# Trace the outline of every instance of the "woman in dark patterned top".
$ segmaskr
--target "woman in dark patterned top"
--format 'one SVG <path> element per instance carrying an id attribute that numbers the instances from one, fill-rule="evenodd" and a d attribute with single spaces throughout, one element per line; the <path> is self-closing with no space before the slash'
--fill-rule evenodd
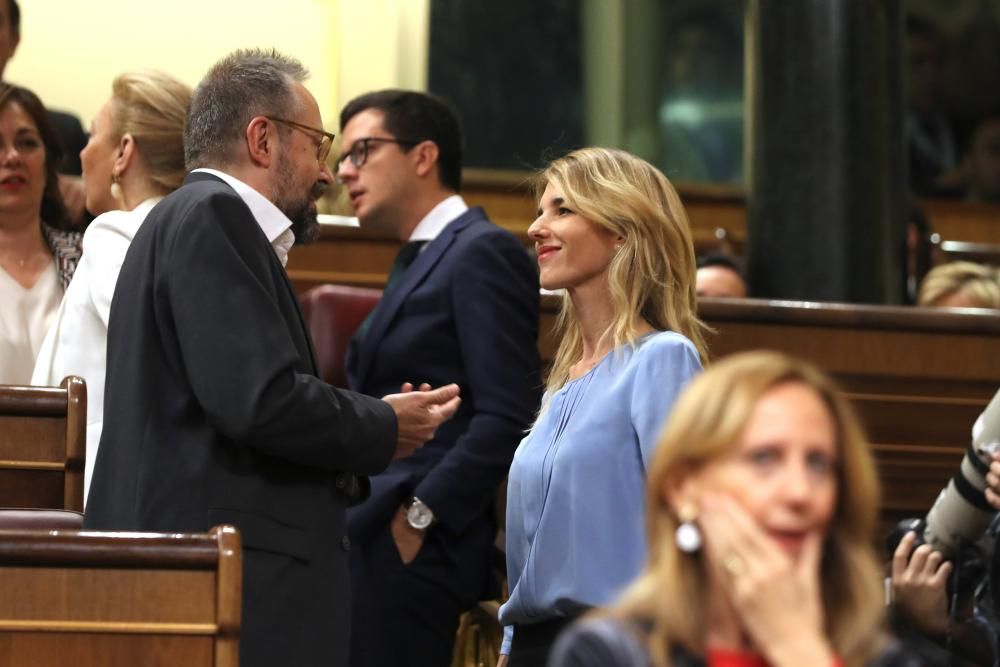
<path id="1" fill-rule="evenodd" d="M 56 311 L 81 253 L 82 234 L 68 230 L 70 223 L 59 189 L 56 169 L 62 157 L 62 148 L 42 103 L 31 91 L 15 86 L 0 83 L 0 383 L 27 384 L 30 380 L 36 355 L 52 318 Z"/>

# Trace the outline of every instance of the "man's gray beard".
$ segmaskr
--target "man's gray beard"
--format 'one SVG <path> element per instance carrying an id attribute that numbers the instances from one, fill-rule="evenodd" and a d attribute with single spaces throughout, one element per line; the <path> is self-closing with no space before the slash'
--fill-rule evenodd
<path id="1" fill-rule="evenodd" d="M 295 239 L 295 243 L 301 245 L 309 244 L 315 241 L 319 236 L 320 230 L 320 226 L 314 209 L 308 208 L 301 216 L 293 218 L 289 217 L 292 221 L 292 229 Z"/>
<path id="2" fill-rule="evenodd" d="M 278 181 L 275 188 L 274 203 L 277 208 L 289 218 L 296 244 L 310 244 L 318 238 L 320 229 L 315 208 L 313 202 L 321 196 L 326 189 L 325 184 L 317 181 L 303 197 L 294 199 L 290 196 L 293 189 L 292 180 L 292 172 L 290 161 L 285 153 L 280 153 L 278 160 Z"/>

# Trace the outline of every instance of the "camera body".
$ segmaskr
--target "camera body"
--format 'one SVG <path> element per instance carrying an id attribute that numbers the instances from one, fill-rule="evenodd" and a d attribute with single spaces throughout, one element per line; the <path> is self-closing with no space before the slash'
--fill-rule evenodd
<path id="1" fill-rule="evenodd" d="M 979 539 L 990 523 L 997 510 L 986 501 L 985 492 L 987 485 L 985 478 L 994 454 L 1000 452 L 1000 391 L 998 391 L 976 421 L 972 430 L 972 441 L 963 458 L 957 474 L 952 478 L 941 492 L 926 517 L 923 535 L 924 541 L 948 558 L 953 556 L 960 541 L 973 542 Z"/>

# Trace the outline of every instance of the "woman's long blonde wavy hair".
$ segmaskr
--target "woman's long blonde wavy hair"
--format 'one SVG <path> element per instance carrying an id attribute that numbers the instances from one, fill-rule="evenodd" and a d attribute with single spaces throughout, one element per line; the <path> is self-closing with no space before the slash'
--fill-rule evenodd
<path id="1" fill-rule="evenodd" d="M 609 288 L 616 318 L 604 335 L 610 337 L 614 348 L 635 342 L 634 316 L 639 313 L 654 329 L 673 331 L 684 335 L 694 344 L 704 366 L 709 359 L 703 333 L 708 328 L 697 318 L 695 287 L 696 262 L 687 216 L 676 190 L 662 173 L 647 162 L 625 151 L 603 148 L 583 148 L 555 160 L 537 176 L 534 186 L 538 196 L 550 182 L 561 190 L 567 206 L 583 217 L 624 238 L 621 249 L 614 255 L 609 268 Z M 582 337 L 572 303 L 567 295 L 563 299 L 555 332 L 561 341 L 548 377 L 547 390 L 550 395 L 567 382 L 571 366 L 578 361 L 582 353 Z"/>
<path id="2" fill-rule="evenodd" d="M 827 636 L 836 654 L 850 667 L 860 667 L 878 651 L 883 626 L 882 575 L 872 546 L 879 504 L 879 486 L 870 450 L 852 409 L 827 376 L 809 363 L 774 352 L 749 352 L 727 357 L 696 378 L 679 398 L 659 442 L 648 475 L 646 525 L 650 556 L 643 571 L 609 613 L 650 625 L 645 640 L 656 667 L 670 667 L 669 650 L 680 647 L 694 655 L 704 655 L 708 619 L 706 604 L 708 585 L 706 566 L 699 554 L 686 554 L 677 548 L 674 535 L 680 520 L 666 498 L 666 488 L 684 475 L 733 452 L 759 399 L 772 388 L 787 382 L 801 383 L 816 392 L 828 409 L 835 427 L 839 455 L 836 510 L 824 544 L 821 562 L 821 593 Z"/>

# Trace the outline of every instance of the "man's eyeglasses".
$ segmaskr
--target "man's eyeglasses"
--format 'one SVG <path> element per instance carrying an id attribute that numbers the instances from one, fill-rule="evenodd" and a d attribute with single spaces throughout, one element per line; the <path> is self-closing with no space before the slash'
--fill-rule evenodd
<path id="1" fill-rule="evenodd" d="M 355 140 L 349 150 L 342 153 L 337 162 L 337 166 L 341 164 L 349 157 L 355 168 L 360 168 L 365 164 L 368 158 L 371 142 L 376 142 L 393 143 L 398 145 L 411 147 L 421 143 L 421 141 L 405 140 L 400 140 L 391 138 L 373 137 L 366 137 Z"/>
<path id="2" fill-rule="evenodd" d="M 316 128 L 293 121 L 281 118 L 267 116 L 268 120 L 276 123 L 280 123 L 308 134 L 314 138 L 319 134 L 320 140 L 317 150 L 317 159 L 320 164 L 325 163 L 330 152 L 335 135 L 320 128 Z"/>

